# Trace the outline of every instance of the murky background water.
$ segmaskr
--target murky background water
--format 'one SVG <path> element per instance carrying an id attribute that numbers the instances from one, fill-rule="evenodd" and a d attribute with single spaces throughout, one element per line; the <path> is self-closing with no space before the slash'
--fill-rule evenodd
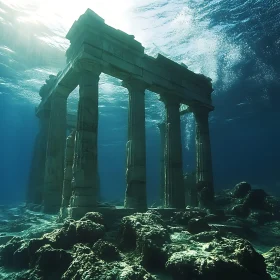
<path id="1" fill-rule="evenodd" d="M 50 74 L 55 74 L 65 66 L 65 51 L 69 45 L 65 36 L 72 24 L 89 7 L 105 19 L 106 23 L 135 36 L 144 45 L 147 54 L 154 56 L 160 53 L 178 62 L 183 62 L 192 70 L 211 77 L 214 85 L 213 102 L 217 109 L 210 115 L 215 186 L 219 189 L 233 186 L 237 182 L 244 180 L 272 192 L 279 192 L 280 186 L 279 164 L 280 152 L 279 144 L 280 128 L 280 0 L 246 1 L 236 0 L 194 1 L 108 0 L 93 1 L 83 0 L 77 1 L 5 0 L 0 2 L 0 172 L 0 203 L 18 202 L 24 199 L 34 141 L 38 126 L 34 111 L 40 100 L 39 89 Z M 125 185 L 125 146 L 127 134 L 127 94 L 120 81 L 103 74 L 100 83 L 99 162 L 102 196 L 109 200 L 123 199 Z M 151 204 L 156 198 L 159 182 L 159 133 L 156 124 L 162 119 L 163 107 L 154 93 L 146 92 L 147 149 L 149 200 Z M 182 121 L 182 128 L 184 139 L 184 171 L 194 170 L 194 153 L 193 120 L 191 116 L 183 116 Z M 75 112 L 77 108 L 77 90 L 70 95 L 67 111 Z"/>

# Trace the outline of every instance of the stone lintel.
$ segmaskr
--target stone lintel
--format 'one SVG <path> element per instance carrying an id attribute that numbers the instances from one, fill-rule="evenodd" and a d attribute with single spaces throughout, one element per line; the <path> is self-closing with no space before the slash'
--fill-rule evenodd
<path id="1" fill-rule="evenodd" d="M 165 94 L 161 94 L 160 97 L 160 101 L 164 102 L 165 106 L 178 106 L 178 111 L 179 109 L 179 107 L 182 102 L 182 99 L 175 95 L 170 94 L 166 93 Z"/>
<path id="2" fill-rule="evenodd" d="M 60 92 L 67 97 L 77 86 L 78 84 L 78 78 L 79 78 L 76 72 L 77 71 L 74 71 L 72 63 L 68 63 L 68 64 L 63 71 L 61 71 L 57 77 L 56 81 L 50 89 L 48 93 L 38 106 L 37 110 L 37 114 L 44 108 L 46 104 L 50 102 L 50 98 L 56 91 Z"/>
<path id="3" fill-rule="evenodd" d="M 156 60 L 153 58 L 146 55 L 142 58 L 136 55 L 130 56 L 124 51 L 113 53 L 114 47 L 110 50 L 103 49 L 85 44 L 84 43 L 76 54 L 77 58 L 76 60 L 87 60 L 102 65 L 102 72 L 122 80 L 128 78 L 132 75 L 145 82 L 150 85 L 147 89 L 157 93 L 167 92 L 176 96 L 180 96 L 185 103 L 196 101 L 210 105 L 212 104 L 211 95 L 207 93 L 207 91 L 200 89 L 191 82 L 184 87 L 178 80 L 178 83 L 170 81 L 170 73 L 164 67 L 157 65 Z"/>
<path id="4" fill-rule="evenodd" d="M 96 76 L 97 76 L 99 81 L 99 75 L 103 72 L 103 68 L 101 64 L 93 60 L 84 58 L 80 58 L 82 59 L 77 60 L 73 66 L 73 68 L 76 72 L 80 73 L 78 72 L 88 71 L 96 75 L 92 75 L 92 79 L 93 78 Z M 78 74 L 77 74 L 78 76 L 80 75 Z"/>
<path id="5" fill-rule="evenodd" d="M 196 102 L 192 102 L 189 104 L 188 111 L 194 113 L 200 113 L 198 112 L 205 113 L 203 112 L 208 113 L 214 110 L 214 106 L 209 106 L 208 104 Z"/>
<path id="6" fill-rule="evenodd" d="M 156 61 L 158 64 L 168 69 L 170 73 L 170 78 L 175 81 L 179 79 L 183 85 L 185 83 L 186 85 L 190 83 L 190 80 L 195 86 L 203 88 L 206 93 L 210 94 L 213 90 L 211 82 L 211 79 L 201 74 L 198 74 L 193 72 L 188 69 L 186 65 L 179 64 L 175 62 L 160 54 L 157 55 Z"/>
<path id="7" fill-rule="evenodd" d="M 111 27 L 105 24 L 103 19 L 90 10 L 87 10 L 73 25 L 66 37 L 71 40 L 71 46 L 67 51 L 71 59 L 67 66 L 57 77 L 54 83 L 48 93 L 44 93 L 44 98 L 41 102 L 37 111 L 41 109 L 58 86 L 63 85 L 69 88 L 69 94 L 78 85 L 79 75 L 77 75 L 77 64 L 80 64 L 80 60 L 87 60 L 88 70 L 92 71 L 96 64 L 101 65 L 101 72 L 108 74 L 123 80 L 130 77 L 132 75 L 145 82 L 150 86 L 147 89 L 159 94 L 165 92 L 181 98 L 183 103 L 188 104 L 195 101 L 206 104 L 207 106 L 212 107 L 211 94 L 212 90 L 211 80 L 203 75 L 194 73 L 186 68 L 187 66 L 179 64 L 159 54 L 156 59 L 145 54 L 143 46 L 135 40 L 133 36 Z M 74 45 L 76 39 L 77 41 L 77 46 Z"/>
<path id="8" fill-rule="evenodd" d="M 122 82 L 122 86 L 126 88 L 130 91 L 130 90 L 134 90 L 139 91 L 144 93 L 147 88 L 149 88 L 149 83 L 148 85 L 145 81 L 135 78 L 131 78 L 130 76 L 130 78 L 123 81 Z"/>

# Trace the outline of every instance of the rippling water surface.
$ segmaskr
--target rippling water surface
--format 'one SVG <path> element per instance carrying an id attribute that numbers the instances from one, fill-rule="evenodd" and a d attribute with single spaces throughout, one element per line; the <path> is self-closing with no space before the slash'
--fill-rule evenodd
<path id="1" fill-rule="evenodd" d="M 213 101 L 216 109 L 211 116 L 211 122 L 214 174 L 217 188 L 227 187 L 241 180 L 249 180 L 252 184 L 264 186 L 272 191 L 279 183 L 279 163 L 280 151 L 278 142 L 280 126 L 279 120 L 280 84 L 280 1 L 276 0 L 248 1 L 234 0 L 201 1 L 197 0 L 170 0 L 166 1 L 136 0 L 57 1 L 25 0 L 0 0 L 0 127 L 2 132 L 0 150 L 1 157 L 0 162 L 2 182 L 7 192 L 2 200 L 15 199 L 22 199 L 27 180 L 34 138 L 37 131 L 37 124 L 33 109 L 40 103 L 39 89 L 50 74 L 55 74 L 65 66 L 65 58 L 64 53 L 70 44 L 64 37 L 74 21 L 89 7 L 104 18 L 107 24 L 133 35 L 142 43 L 149 55 L 155 56 L 160 53 L 180 63 L 184 63 L 193 71 L 209 76 L 213 81 L 214 86 Z M 99 152 L 102 192 L 105 197 L 110 193 L 110 198 L 122 198 L 124 183 L 125 146 L 127 127 L 127 92 L 120 85 L 120 81 L 103 74 L 100 83 L 100 99 Z M 162 119 L 163 107 L 154 93 L 146 92 L 146 103 L 148 164 L 148 187 L 152 190 L 150 201 L 154 200 L 158 183 L 159 138 L 156 124 Z M 191 172 L 194 168 L 193 121 L 191 116 L 184 116 L 182 122 L 185 149 L 184 154 L 184 169 Z M 68 106 L 69 112 L 75 112 L 77 108 L 77 90 L 70 95 Z"/>

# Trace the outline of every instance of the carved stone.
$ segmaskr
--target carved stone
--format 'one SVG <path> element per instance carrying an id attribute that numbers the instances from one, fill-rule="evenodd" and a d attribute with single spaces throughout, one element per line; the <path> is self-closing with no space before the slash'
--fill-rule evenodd
<path id="1" fill-rule="evenodd" d="M 165 179 L 164 198 L 164 206 L 168 208 L 181 208 L 181 209 L 185 207 L 185 197 L 183 177 L 182 158 L 181 126 L 180 125 L 180 111 L 179 113 L 180 102 L 178 99 L 167 96 L 163 96 L 162 99 L 165 105 L 166 111 L 165 145 L 164 164 Z"/>
<path id="2" fill-rule="evenodd" d="M 81 69 L 79 84 L 79 96 L 78 115 L 76 137 L 74 154 L 73 173 L 73 190 L 70 202 L 70 216 L 75 217 L 82 215 L 96 207 L 99 197 L 98 174 L 97 151 L 98 119 L 98 86 L 100 71 L 89 71 Z"/>
<path id="3" fill-rule="evenodd" d="M 164 206 L 164 198 L 165 180 L 165 170 L 164 163 L 165 145 L 165 140 L 166 128 L 166 124 L 164 123 L 159 123 L 158 126 L 160 133 L 160 186 L 159 191 L 160 201 L 160 205 Z"/>
<path id="4" fill-rule="evenodd" d="M 164 207 L 185 208 L 182 162 L 182 150 L 179 106 L 181 102 L 186 105 L 199 104 L 213 110 L 211 95 L 213 89 L 210 79 L 200 74 L 195 74 L 184 65 L 175 62 L 160 54 L 155 58 L 146 54 L 143 46 L 132 36 L 114 28 L 106 24 L 104 20 L 89 9 L 72 25 L 66 37 L 70 42 L 70 46 L 66 52 L 67 66 L 55 76 L 50 76 L 40 91 L 42 99 L 37 109 L 37 114 L 43 111 L 51 104 L 49 132 L 47 139 L 46 160 L 44 161 L 44 141 L 39 140 L 44 136 L 37 136 L 27 201 L 35 201 L 40 202 L 40 189 L 35 196 L 36 185 L 40 188 L 40 176 L 36 177 L 37 162 L 41 161 L 45 163 L 43 198 L 44 211 L 48 213 L 58 212 L 60 205 L 63 209 L 68 205 L 69 195 L 69 184 L 71 176 L 70 159 L 68 162 L 69 145 L 67 149 L 67 166 L 64 174 L 64 157 L 66 137 L 66 101 L 69 94 L 79 85 L 80 91 L 77 125 L 75 120 L 69 127 L 76 127 L 73 164 L 72 168 L 73 176 L 71 185 L 72 193 L 67 211 L 72 218 L 79 218 L 89 211 L 94 211 L 98 205 L 99 197 L 99 184 L 97 154 L 98 113 L 98 86 L 99 76 L 101 72 L 115 77 L 124 81 L 123 85 L 129 89 L 129 110 L 127 152 L 127 165 L 126 176 L 127 186 L 125 196 L 125 207 L 143 211 L 147 209 L 146 184 L 146 150 L 145 127 L 145 89 L 152 91 L 160 95 L 165 104 L 166 110 L 166 120 L 163 129 L 165 137 L 162 141 L 164 149 L 162 180 L 164 179 L 164 186 L 161 190 L 161 197 L 164 201 Z M 197 118 L 197 189 L 201 198 L 201 206 L 204 196 L 212 198 L 211 192 L 213 188 L 210 145 L 208 124 L 203 112 L 194 110 Z M 64 182 L 65 192 L 62 198 L 63 175 L 65 175 Z M 44 135 L 48 129 L 44 128 Z M 43 163 L 38 170 L 44 167 Z"/>
<path id="5" fill-rule="evenodd" d="M 199 206 L 203 208 L 211 208 L 213 204 L 214 200 L 213 176 L 212 169 L 212 163 L 211 148 L 209 128 L 208 116 L 211 109 L 206 107 L 196 105 L 191 107 L 194 114 L 196 123 L 196 160 L 196 180 L 198 196 Z"/>
<path id="6" fill-rule="evenodd" d="M 146 144 L 145 121 L 145 94 L 146 84 L 137 80 L 132 80 L 122 83 L 129 90 L 129 107 L 128 130 L 128 141 L 126 146 L 127 154 L 127 163 L 126 178 L 127 186 L 125 196 L 125 202 L 124 204 L 126 208 L 134 208 L 140 211 L 142 210 L 146 210 L 147 206 L 146 191 Z"/>
<path id="7" fill-rule="evenodd" d="M 58 92 L 52 96 L 50 117 L 50 121 L 48 139 L 46 157 L 46 161 L 44 182 L 43 208 L 45 213 L 58 213 L 61 203 L 62 195 L 63 177 L 64 163 L 64 158 L 66 135 L 66 130 L 67 98 L 63 95 Z"/>
<path id="8" fill-rule="evenodd" d="M 44 183 L 45 166 L 48 134 L 49 126 L 50 108 L 45 108 L 47 109 L 41 111 L 39 115 L 37 115 L 39 119 L 39 131 L 37 135 L 36 135 L 31 165 L 28 184 L 27 191 L 27 203 L 42 204 L 42 195 Z"/>

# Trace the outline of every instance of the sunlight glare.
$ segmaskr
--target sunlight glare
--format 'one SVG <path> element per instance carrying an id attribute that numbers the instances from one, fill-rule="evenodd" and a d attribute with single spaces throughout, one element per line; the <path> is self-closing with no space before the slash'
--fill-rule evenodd
<path id="1" fill-rule="evenodd" d="M 132 6 L 132 1 L 122 0 L 117 1 L 111 0 L 94 0 L 96 1 L 88 0 L 73 1 L 61 0 L 47 0 L 49 1 L 41 0 L 4 0 L 3 3 L 11 8 L 25 10 L 23 11 L 29 10 L 29 13 L 23 13 L 18 19 L 19 21 L 24 22 L 36 23 L 37 22 L 53 26 L 62 25 L 65 33 L 67 32 L 75 20 L 89 8 L 91 9 L 104 19 L 107 24 L 128 32 L 129 30 L 128 17 L 129 11 Z"/>

